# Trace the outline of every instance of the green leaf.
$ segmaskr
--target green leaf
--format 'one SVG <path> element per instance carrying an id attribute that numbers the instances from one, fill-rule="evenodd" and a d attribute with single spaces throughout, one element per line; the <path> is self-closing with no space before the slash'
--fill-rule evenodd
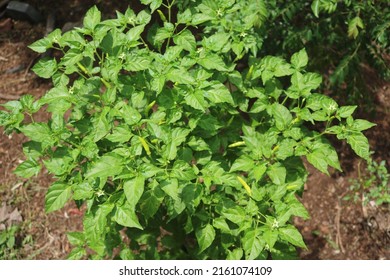
<path id="1" fill-rule="evenodd" d="M 123 102 L 124 103 L 117 103 L 122 105 L 119 106 L 121 107 L 119 111 L 120 112 L 120 116 L 124 119 L 127 125 L 131 126 L 137 124 L 138 124 L 142 117 L 141 115 L 134 107 L 127 104 Z"/>
<path id="2" fill-rule="evenodd" d="M 141 167 L 140 165 L 140 171 L 144 177 L 149 178 L 154 176 L 159 173 L 164 171 L 164 170 L 150 163 L 143 163 Z"/>
<path id="3" fill-rule="evenodd" d="M 186 161 L 180 160 L 176 160 L 172 169 L 171 176 L 176 178 L 180 180 L 186 181 L 190 181 L 196 178 L 198 178 L 197 177 L 194 171 L 194 168 L 187 163 Z M 189 160 L 190 159 L 192 158 L 190 154 Z"/>
<path id="4" fill-rule="evenodd" d="M 79 260 L 84 257 L 87 253 L 85 249 L 82 247 L 75 247 L 77 248 L 73 248 L 67 257 L 67 260 Z"/>
<path id="5" fill-rule="evenodd" d="M 76 200 L 84 200 L 89 199 L 93 196 L 94 192 L 94 191 L 90 183 L 89 183 L 85 181 L 84 182 L 79 184 L 75 184 L 72 186 L 73 192 L 73 199 Z"/>
<path id="6" fill-rule="evenodd" d="M 307 155 L 306 156 L 307 159 L 309 163 L 310 163 L 316 168 L 320 171 L 328 175 L 329 175 L 328 168 L 328 164 L 326 158 L 326 156 L 322 151 L 318 150 L 314 150 L 313 152 Z"/>
<path id="7" fill-rule="evenodd" d="M 229 260 L 241 260 L 243 256 L 243 250 L 240 248 L 236 248 L 232 251 L 229 251 L 229 252 L 226 259 Z"/>
<path id="8" fill-rule="evenodd" d="M 364 28 L 364 26 L 362 20 L 359 16 L 356 16 L 356 17 L 349 21 L 348 24 L 348 37 L 354 38 L 355 40 L 359 33 L 359 31 L 358 27 L 362 29 Z"/>
<path id="9" fill-rule="evenodd" d="M 254 160 L 248 156 L 246 155 L 244 155 L 242 156 L 236 160 L 235 161 L 231 167 L 230 171 L 228 172 L 240 171 L 244 171 L 248 172 L 252 170 L 255 166 Z"/>
<path id="10" fill-rule="evenodd" d="M 223 232 L 227 233 L 231 233 L 231 230 L 225 219 L 222 217 L 218 217 L 213 220 L 213 227 L 222 231 Z"/>
<path id="11" fill-rule="evenodd" d="M 141 199 L 140 206 L 142 212 L 146 220 L 154 216 L 158 210 L 164 197 L 165 196 L 159 192 L 163 192 L 162 191 L 151 190 L 144 192 L 144 193 Z"/>
<path id="12" fill-rule="evenodd" d="M 57 63 L 55 59 L 52 59 L 47 57 L 41 59 L 34 65 L 32 69 L 34 73 L 38 75 L 39 77 L 48 79 L 48 78 L 52 77 L 57 70 Z"/>
<path id="13" fill-rule="evenodd" d="M 166 146 L 165 152 L 168 159 L 171 160 L 175 159 L 177 154 L 177 147 L 185 141 L 187 136 L 190 132 L 190 130 L 189 129 L 179 128 L 175 128 L 171 131 L 170 140 Z"/>
<path id="14" fill-rule="evenodd" d="M 52 45 L 52 43 L 50 39 L 46 37 L 41 39 L 37 41 L 36 41 L 30 45 L 28 47 L 34 51 L 38 53 L 45 53 Z"/>
<path id="15" fill-rule="evenodd" d="M 324 96 L 325 98 L 322 99 L 321 104 L 322 107 L 327 114 L 330 115 L 336 112 L 338 108 L 338 105 L 336 101 L 331 98 Z"/>
<path id="16" fill-rule="evenodd" d="M 96 8 L 98 7 L 94 6 L 88 10 L 84 18 L 83 23 L 84 27 L 90 30 L 91 30 L 95 29 L 96 25 L 101 22 L 101 12 Z"/>
<path id="17" fill-rule="evenodd" d="M 142 230 L 143 228 L 140 224 L 137 216 L 134 209 L 134 206 L 127 202 L 119 206 L 117 204 L 116 207 L 115 212 L 113 218 L 114 221 L 123 226 L 131 228 L 137 228 Z"/>
<path id="18" fill-rule="evenodd" d="M 150 5 L 150 8 L 152 13 L 162 5 L 162 0 L 141 0 L 141 3 L 145 5 Z"/>
<path id="19" fill-rule="evenodd" d="M 261 77 L 264 85 L 265 85 L 267 81 L 274 77 L 274 76 L 279 77 L 291 75 L 293 73 L 293 69 L 292 69 L 290 64 L 280 57 L 266 56 L 261 61 L 259 67 L 260 65 Z"/>
<path id="20" fill-rule="evenodd" d="M 113 142 L 122 143 L 128 142 L 133 135 L 130 131 L 130 129 L 126 126 L 116 126 L 112 131 L 112 133 L 107 136 L 106 135 L 106 139 Z"/>
<path id="21" fill-rule="evenodd" d="M 290 98 L 296 99 L 300 96 L 304 94 L 301 93 L 305 90 L 305 88 L 303 80 L 303 75 L 299 72 L 295 72 L 291 77 L 291 85 L 286 93 Z"/>
<path id="22" fill-rule="evenodd" d="M 59 176 L 63 175 L 68 172 L 72 158 L 68 156 L 63 156 L 61 157 L 54 157 L 50 158 L 47 160 L 43 160 L 45 166 L 49 172 L 57 176 Z"/>
<path id="23" fill-rule="evenodd" d="M 326 113 L 331 114 L 338 110 L 338 104 L 331 98 L 325 95 L 319 94 L 311 94 L 307 99 L 306 103 L 306 107 L 314 111 L 318 111 L 319 110 L 324 109 Z"/>
<path id="24" fill-rule="evenodd" d="M 215 17 L 213 16 L 201 13 L 197 13 L 199 14 L 194 14 L 192 18 L 192 24 L 195 26 L 197 26 L 207 21 L 209 21 L 215 19 Z"/>
<path id="25" fill-rule="evenodd" d="M 126 56 L 126 59 L 124 63 L 124 69 L 128 71 L 133 71 L 135 72 L 145 70 L 149 68 L 151 64 L 151 59 L 150 57 L 133 54 L 131 53 Z"/>
<path id="26" fill-rule="evenodd" d="M 271 165 L 267 171 L 267 174 L 270 178 L 273 183 L 277 185 L 281 185 L 285 183 L 286 178 L 286 174 L 287 172 L 285 167 L 281 164 L 277 162 L 278 163 L 274 163 L 272 166 Z"/>
<path id="27" fill-rule="evenodd" d="M 330 149 L 326 150 L 327 155 L 326 159 L 328 164 L 336 169 L 340 171 L 342 171 L 338 157 L 338 155 L 334 148 L 332 146 L 332 149 Z"/>
<path id="28" fill-rule="evenodd" d="M 257 258 L 260 254 L 262 251 L 264 247 L 264 242 L 260 241 L 259 231 L 256 229 L 252 229 L 248 231 L 247 231 L 242 239 L 242 242 L 243 248 L 245 252 L 246 259 L 253 260 Z"/>
<path id="29" fill-rule="evenodd" d="M 209 132 L 213 135 L 217 133 L 218 130 L 222 127 L 220 123 L 216 117 L 214 117 L 210 114 L 211 115 L 204 114 L 198 122 L 197 120 L 196 126 L 197 126 Z"/>
<path id="30" fill-rule="evenodd" d="M 107 223 L 107 217 L 112 211 L 115 205 L 111 203 L 106 203 L 98 205 L 98 209 L 95 212 L 91 211 L 86 214 L 83 221 L 84 233 L 88 246 L 101 256 L 103 256 L 106 248 L 105 243 L 105 237 L 107 229 L 106 227 Z"/>
<path id="31" fill-rule="evenodd" d="M 82 155 L 85 156 L 90 159 L 95 157 L 98 154 L 99 150 L 99 149 L 96 143 L 92 141 L 89 137 L 85 137 L 82 142 L 81 145 L 82 149 L 81 150 Z"/>
<path id="32" fill-rule="evenodd" d="M 179 200 L 179 197 L 181 189 L 179 187 L 178 180 L 176 179 L 171 179 L 171 180 L 164 182 L 161 186 L 162 190 L 166 193 L 174 200 Z"/>
<path id="33" fill-rule="evenodd" d="M 156 75 L 156 76 L 152 78 L 151 83 L 151 89 L 157 93 L 158 95 L 162 91 L 165 85 L 166 81 L 166 79 L 164 75 L 159 75 L 161 76 Z"/>
<path id="34" fill-rule="evenodd" d="M 168 81 L 169 80 L 175 83 L 180 84 L 185 84 L 189 85 L 195 83 L 195 80 L 188 71 L 183 68 L 178 68 L 180 69 L 174 68 L 173 68 L 167 73 L 166 77 Z"/>
<path id="35" fill-rule="evenodd" d="M 295 195 L 292 195 L 291 198 L 293 199 L 289 199 L 285 201 L 288 203 L 289 212 L 290 210 L 291 214 L 292 215 L 304 218 L 302 219 L 307 219 L 310 217 L 308 212 L 307 210 L 301 202 L 297 199 Z M 288 185 L 287 188 L 289 187 Z"/>
<path id="36" fill-rule="evenodd" d="M 63 100 L 72 102 L 75 101 L 74 97 L 70 94 L 66 86 L 63 86 L 59 85 L 49 90 L 39 101 L 40 104 L 45 104 L 56 103 Z"/>
<path id="37" fill-rule="evenodd" d="M 39 142 L 44 144 L 45 145 L 43 146 L 52 144 L 54 141 L 51 130 L 50 129 L 46 123 L 31 123 L 29 124 L 24 126 L 19 128 L 19 129 L 24 135 L 28 137 L 33 141 Z"/>
<path id="38" fill-rule="evenodd" d="M 16 114 L 20 112 L 23 108 L 23 107 L 20 101 L 16 100 L 13 100 L 6 103 L 0 105 L 5 108 L 10 111 L 12 112 L 10 113 Z"/>
<path id="39" fill-rule="evenodd" d="M 32 159 L 22 162 L 14 171 L 14 173 L 19 176 L 26 178 L 29 178 L 38 174 L 41 168 L 41 167 L 37 161 L 33 159 Z"/>
<path id="40" fill-rule="evenodd" d="M 135 209 L 135 207 L 142 195 L 144 191 L 145 179 L 141 174 L 134 178 L 125 182 L 123 187 L 125 195 L 126 195 L 127 201 L 130 206 L 132 206 L 132 209 Z"/>
<path id="41" fill-rule="evenodd" d="M 305 89 L 310 90 L 316 89 L 321 85 L 322 81 L 322 77 L 320 74 L 316 73 L 312 73 L 308 72 L 310 73 L 305 73 L 303 76 L 303 84 L 305 88 Z M 307 95 L 303 95 L 306 97 L 307 97 Z"/>
<path id="42" fill-rule="evenodd" d="M 357 155 L 364 159 L 368 160 L 370 156 L 369 149 L 369 144 L 367 139 L 362 133 L 358 132 L 348 135 L 346 139 L 348 144 L 350 144 L 351 148 L 354 150 Z"/>
<path id="43" fill-rule="evenodd" d="M 294 149 L 297 144 L 298 143 L 294 140 L 289 138 L 285 139 L 283 139 L 280 144 L 277 151 L 276 152 L 277 157 L 280 159 L 285 160 L 285 159 L 294 155 Z"/>
<path id="44" fill-rule="evenodd" d="M 291 225 L 287 225 L 286 227 L 280 228 L 278 229 L 279 235 L 279 236 L 281 239 L 291 243 L 292 244 L 299 247 L 303 248 L 307 248 L 302 238 L 302 236 L 298 230 L 293 226 Z"/>
<path id="45" fill-rule="evenodd" d="M 352 128 L 356 130 L 361 131 L 366 130 L 374 126 L 376 126 L 376 124 L 370 122 L 362 119 L 355 119 L 351 127 Z"/>
<path id="46" fill-rule="evenodd" d="M 164 142 L 168 142 L 168 134 L 165 129 L 163 131 L 162 127 L 157 124 L 153 122 L 148 122 L 148 129 L 151 134 L 151 136 L 155 136 L 156 138 L 160 139 Z M 165 117 L 165 114 L 161 116 Z"/>
<path id="47" fill-rule="evenodd" d="M 342 127 L 337 125 L 338 126 L 332 126 L 327 129 L 327 133 L 330 133 L 340 135 L 343 133 L 343 129 Z M 344 140 L 345 138 L 345 137 L 343 138 Z M 340 139 L 341 139 L 341 138 L 337 138 Z"/>
<path id="48" fill-rule="evenodd" d="M 186 206 L 188 210 L 192 213 L 194 213 L 197 206 L 200 204 L 202 196 L 202 188 L 198 185 L 190 183 L 184 186 L 181 192 L 180 198 Z"/>
<path id="49" fill-rule="evenodd" d="M 292 116 L 289 110 L 284 106 L 278 103 L 274 103 L 272 107 L 272 113 L 275 120 L 275 124 L 278 129 L 282 131 L 287 129 L 291 123 L 292 119 Z"/>
<path id="50" fill-rule="evenodd" d="M 355 110 L 356 110 L 357 106 L 341 106 L 338 110 L 337 112 L 340 117 L 342 118 L 346 118 L 352 115 Z"/>
<path id="51" fill-rule="evenodd" d="M 122 248 L 119 254 L 121 260 L 134 260 L 135 258 L 135 254 L 130 248 L 126 247 L 124 248 Z"/>
<path id="52" fill-rule="evenodd" d="M 65 32 L 62 36 L 59 41 L 59 44 L 62 46 L 67 46 L 73 48 L 78 48 L 81 46 L 85 45 L 85 40 L 81 32 L 79 32 L 76 30 L 70 30 L 72 31 Z"/>
<path id="53" fill-rule="evenodd" d="M 126 37 L 130 42 L 133 41 L 137 41 L 140 37 L 140 36 L 144 30 L 145 29 L 145 25 L 139 25 L 132 28 L 127 32 Z"/>
<path id="54" fill-rule="evenodd" d="M 240 225 L 243 220 L 245 220 L 245 212 L 241 207 L 237 206 L 235 207 L 225 208 L 225 206 L 222 210 L 221 215 L 227 219 L 228 220 L 238 225 Z"/>
<path id="55" fill-rule="evenodd" d="M 178 35 L 174 37 L 174 43 L 177 45 L 182 47 L 183 49 L 188 51 L 191 52 L 195 51 L 196 47 L 196 41 L 194 36 L 191 31 L 187 30 L 185 30 Z"/>
<path id="56" fill-rule="evenodd" d="M 217 82 L 214 82 L 214 84 L 204 89 L 204 96 L 212 102 L 215 103 L 225 103 L 234 104 L 234 102 L 232 96 L 230 92 L 226 87 L 226 86 L 221 83 Z"/>
<path id="57" fill-rule="evenodd" d="M 28 159 L 32 159 L 37 160 L 41 157 L 43 152 L 40 143 L 32 141 L 27 142 L 23 143 L 23 152 L 26 156 Z"/>
<path id="58" fill-rule="evenodd" d="M 321 0 L 314 0 L 311 5 L 311 10 L 312 8 L 313 14 L 316 15 L 314 16 L 318 18 L 319 17 L 320 3 Z"/>
<path id="59" fill-rule="evenodd" d="M 69 49 L 64 55 L 61 60 L 60 66 L 62 66 L 62 64 L 67 67 L 71 69 L 73 68 L 71 67 L 76 67 L 75 65 L 82 60 L 83 56 L 83 54 L 77 49 Z M 64 72 L 67 74 L 68 74 L 68 72 Z M 77 69 L 73 70 L 76 71 Z"/>
<path id="60" fill-rule="evenodd" d="M 47 35 L 47 37 L 51 42 L 53 44 L 55 43 L 61 45 L 60 40 L 61 42 L 62 34 L 62 30 L 59 28 L 57 28 L 55 29 Z"/>
<path id="61" fill-rule="evenodd" d="M 324 98 L 327 98 L 324 95 L 320 94 L 311 94 L 306 100 L 306 107 L 314 111 L 317 111 L 322 109 L 322 102 Z"/>
<path id="62" fill-rule="evenodd" d="M 96 142 L 103 138 L 103 137 L 107 135 L 110 129 L 110 125 L 107 118 L 107 115 L 110 109 L 111 108 L 105 107 L 98 117 L 93 120 L 94 132 L 94 136 L 93 141 Z"/>
<path id="63" fill-rule="evenodd" d="M 115 156 L 109 155 L 104 155 L 95 162 L 93 163 L 91 168 L 88 171 L 85 176 L 88 178 L 106 177 L 113 176 L 120 174 L 122 171 L 122 159 L 119 158 Z"/>
<path id="64" fill-rule="evenodd" d="M 219 33 L 214 34 L 207 38 L 203 39 L 204 44 L 206 48 L 215 52 L 220 52 L 223 47 L 225 47 L 228 42 L 230 37 L 229 34 L 223 32 L 219 32 Z"/>
<path id="65" fill-rule="evenodd" d="M 302 75 L 300 72 L 295 72 L 291 77 L 291 81 L 292 85 L 291 86 L 286 93 L 290 98 L 298 98 L 299 96 L 308 97 L 311 95 L 311 90 L 315 89 L 319 87 L 322 81 L 322 77 L 319 74 L 315 73 L 306 73 Z"/>
<path id="66" fill-rule="evenodd" d="M 138 13 L 137 17 L 137 21 L 140 25 L 141 24 L 145 25 L 149 23 L 151 19 L 151 16 L 149 12 L 145 10 L 142 10 L 142 11 Z"/>
<path id="67" fill-rule="evenodd" d="M 266 163 L 261 163 L 263 164 L 256 165 L 253 170 L 253 175 L 256 181 L 259 181 L 263 175 L 266 171 L 267 170 Z"/>
<path id="68" fill-rule="evenodd" d="M 321 140 L 319 141 L 315 141 L 311 147 L 313 155 L 310 157 L 317 157 L 317 161 L 315 158 L 311 159 L 313 163 L 311 164 L 317 164 L 316 168 L 321 168 L 321 164 L 324 170 L 320 169 L 323 172 L 327 174 L 327 170 L 326 163 L 335 168 L 341 171 L 341 168 L 339 162 L 337 153 L 333 146 L 325 141 Z"/>
<path id="69" fill-rule="evenodd" d="M 172 37 L 174 28 L 172 24 L 170 23 L 165 22 L 163 28 L 159 28 L 156 33 L 154 40 L 157 45 L 161 45 L 165 40 Z"/>
<path id="70" fill-rule="evenodd" d="M 222 58 L 216 54 L 210 53 L 205 56 L 205 57 L 198 60 L 199 65 L 203 66 L 205 69 L 212 70 L 216 70 L 224 72 L 229 70 L 228 69 Z"/>
<path id="71" fill-rule="evenodd" d="M 71 190 L 72 189 L 71 185 L 62 183 L 54 183 L 54 184 L 50 186 L 46 194 L 45 199 L 45 210 L 47 213 L 55 211 L 63 207 L 70 198 L 72 193 Z"/>
<path id="72" fill-rule="evenodd" d="M 294 68 L 298 70 L 303 68 L 307 65 L 308 61 L 308 57 L 307 53 L 305 49 L 303 49 L 298 52 L 292 55 L 291 59 L 291 63 Z"/>
<path id="73" fill-rule="evenodd" d="M 272 250 L 278 238 L 278 231 L 274 230 L 270 230 L 268 229 L 266 230 L 265 230 L 262 237 L 269 247 L 271 251 Z"/>
<path id="74" fill-rule="evenodd" d="M 172 46 L 167 48 L 163 56 L 165 61 L 166 62 L 170 62 L 172 63 L 179 59 L 180 55 L 181 54 L 183 50 L 182 46 Z M 187 71 L 188 68 L 195 64 L 195 60 L 192 64 L 185 64 L 193 59 L 188 58 L 188 62 L 185 57 L 181 63 L 181 67 L 179 68 L 186 69 L 185 71 Z"/>
<path id="75" fill-rule="evenodd" d="M 69 232 L 67 233 L 67 237 L 68 239 L 70 244 L 76 246 L 80 246 L 84 245 L 85 242 L 85 238 L 83 232 Z"/>
<path id="76" fill-rule="evenodd" d="M 268 106 L 269 102 L 267 97 L 263 98 L 261 98 L 257 99 L 253 105 L 250 110 L 250 113 L 258 113 L 264 111 Z"/>
<path id="77" fill-rule="evenodd" d="M 194 109 L 201 110 L 202 112 L 206 112 L 205 111 L 208 106 L 208 102 L 205 99 L 201 90 L 196 90 L 195 92 L 191 92 L 185 96 L 185 98 L 186 104 L 194 108 Z"/>
<path id="78" fill-rule="evenodd" d="M 199 252 L 197 253 L 201 253 L 202 252 L 210 246 L 214 240 L 216 235 L 213 226 L 209 224 L 206 225 L 206 226 L 202 228 L 197 230 L 195 233 L 198 242 L 199 248 Z"/>
<path id="79" fill-rule="evenodd" d="M 177 22 L 183 24 L 190 24 L 192 19 L 192 14 L 190 9 L 189 8 L 183 11 L 179 11 L 177 15 Z"/>

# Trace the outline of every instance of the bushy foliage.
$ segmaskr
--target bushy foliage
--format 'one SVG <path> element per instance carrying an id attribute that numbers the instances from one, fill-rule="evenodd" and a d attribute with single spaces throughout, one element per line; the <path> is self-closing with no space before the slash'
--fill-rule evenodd
<path id="1" fill-rule="evenodd" d="M 310 69 L 329 75 L 329 82 L 325 85 L 327 89 L 331 89 L 334 95 L 341 97 L 348 103 L 371 104 L 371 108 L 365 109 L 372 109 L 373 94 L 370 89 L 369 80 L 365 78 L 367 71 L 365 66 L 369 66 L 376 70 L 379 75 L 385 79 L 390 80 L 390 31 L 390 6 L 387 0 L 380 1 L 328 0 L 315 0 L 313 1 L 265 1 L 270 12 L 268 24 L 264 31 L 265 36 L 264 49 L 267 54 L 282 55 L 293 52 L 305 47 L 311 58 Z"/>
<path id="2" fill-rule="evenodd" d="M 325 174 L 329 167 L 341 170 L 336 151 L 325 136 L 331 134 L 346 140 L 359 157 L 369 159 L 368 142 L 362 131 L 373 126 L 371 122 L 351 117 L 357 106 L 339 106 L 333 99 L 317 92 L 322 80 L 320 75 L 306 70 L 309 59 L 304 47 L 287 59 L 271 55 L 260 56 L 264 40 L 261 36 L 268 13 L 264 2 L 252 0 L 242 1 L 226 0 L 182 1 L 176 6 L 156 0 L 142 0 L 149 8 L 136 13 L 130 8 L 113 19 L 102 20 L 100 11 L 93 6 L 84 17 L 84 26 L 63 34 L 58 29 L 29 47 L 42 54 L 50 47 L 62 53 L 59 57 L 42 59 L 32 68 L 38 76 L 51 79 L 54 86 L 38 101 L 29 95 L 2 105 L 6 110 L 0 111 L 0 124 L 9 132 L 21 132 L 32 140 L 24 144 L 26 159 L 15 171 L 19 176 L 32 177 L 44 166 L 56 179 L 46 194 L 46 212 L 61 209 L 70 198 L 87 208 L 83 222 L 85 230 L 68 234 L 69 240 L 75 247 L 69 257 L 75 259 L 86 257 L 89 248 L 95 252 L 94 258 L 110 257 L 118 247 L 121 259 L 279 259 L 295 257 L 295 247 L 305 247 L 300 232 L 290 223 L 293 216 L 308 218 L 308 213 L 298 198 L 307 177 L 307 172 L 302 162 L 303 158 Z M 35 122 L 34 113 L 41 109 L 51 112 L 49 122 Z M 311 129 L 317 123 L 323 123 L 321 132 Z"/>

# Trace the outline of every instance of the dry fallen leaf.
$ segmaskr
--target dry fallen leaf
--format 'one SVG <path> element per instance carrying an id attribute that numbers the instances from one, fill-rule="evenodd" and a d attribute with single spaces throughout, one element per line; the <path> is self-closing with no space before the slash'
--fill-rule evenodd
<path id="1" fill-rule="evenodd" d="M 4 230 L 5 228 L 5 224 L 7 224 L 7 226 L 11 226 L 13 222 L 17 222 L 16 223 L 24 221 L 18 209 L 16 207 L 11 213 L 11 208 L 7 206 L 5 202 L 3 202 L 0 208 L 0 230 Z"/>
<path id="2" fill-rule="evenodd" d="M 8 217 L 8 216 L 6 204 L 7 203 L 3 202 L 0 208 L 0 223 L 1 223 L 9 218 Z"/>
<path id="3" fill-rule="evenodd" d="M 14 221 L 17 222 L 22 222 L 23 220 L 21 215 L 17 208 L 16 208 L 12 211 L 13 212 L 9 214 L 8 222 L 11 223 Z"/>

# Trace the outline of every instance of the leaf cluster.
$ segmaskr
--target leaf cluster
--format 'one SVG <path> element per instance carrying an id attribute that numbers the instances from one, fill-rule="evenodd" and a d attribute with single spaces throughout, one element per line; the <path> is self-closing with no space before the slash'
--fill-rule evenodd
<path id="1" fill-rule="evenodd" d="M 388 58 L 390 46 L 390 8 L 387 1 L 320 0 L 308 1 L 265 1 L 270 12 L 268 25 L 264 30 L 264 36 L 263 48 L 266 54 L 283 55 L 294 52 L 305 47 L 311 58 L 310 69 L 329 75 L 329 80 L 324 86 L 349 104 L 360 104 L 372 110 L 373 98 L 370 94 L 372 85 L 365 79 L 367 66 L 375 69 L 379 76 L 388 80 L 390 76 L 390 70 Z"/>
<path id="2" fill-rule="evenodd" d="M 71 199 L 87 208 L 83 221 L 84 231 L 68 233 L 69 240 L 75 247 L 68 258 L 74 259 L 85 258 L 91 248 L 95 253 L 92 258 L 117 257 L 124 259 L 282 259 L 295 257 L 295 247 L 306 248 L 301 235 L 291 222 L 293 216 L 308 218 L 308 213 L 298 198 L 308 175 L 302 162 L 303 158 L 327 175 L 329 168 L 341 169 L 336 151 L 325 136 L 331 134 L 349 143 L 356 154 L 365 159 L 369 157 L 368 141 L 362 132 L 375 124 L 351 117 L 357 106 L 339 106 L 333 99 L 317 92 L 322 80 L 320 75 L 306 70 L 309 59 L 304 48 L 293 54 L 288 60 L 277 56 L 258 56 L 263 40 L 258 36 L 268 14 L 262 1 L 213 0 L 178 3 L 176 21 L 172 15 L 174 1 L 166 4 L 156 0 L 142 0 L 148 7 L 136 14 L 130 7 L 113 19 L 103 20 L 99 10 L 93 6 L 86 14 L 83 27 L 63 33 L 58 29 L 29 47 L 40 54 L 53 47 L 61 53 L 60 57 L 42 59 L 32 69 L 39 77 L 52 79 L 53 87 L 38 101 L 29 95 L 2 105 L 6 110 L 0 111 L 0 124 L 9 132 L 21 132 L 31 140 L 22 146 L 26 159 L 14 172 L 23 177 L 35 176 L 44 166 L 56 179 L 46 194 L 46 212 L 59 210 Z M 43 108 L 52 114 L 48 122 L 34 121 L 34 113 Z M 323 131 L 308 128 L 317 123 L 323 123 Z M 114 256 L 114 248 L 119 248 L 120 256 Z M 154 21 L 152 14 L 159 15 L 160 21 Z"/>

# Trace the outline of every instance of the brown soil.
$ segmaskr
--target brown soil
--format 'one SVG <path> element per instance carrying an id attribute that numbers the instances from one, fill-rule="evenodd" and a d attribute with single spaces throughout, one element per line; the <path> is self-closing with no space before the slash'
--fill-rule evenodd
<path id="1" fill-rule="evenodd" d="M 312 219 L 305 221 L 296 218 L 295 223 L 302 233 L 308 248 L 300 252 L 301 259 L 390 259 L 390 211 L 388 207 L 363 206 L 359 203 L 342 200 L 348 193 L 351 178 L 356 178 L 359 160 L 347 146 L 343 144 L 338 147 L 344 173 L 333 172 L 331 177 L 320 173 L 307 164 L 311 173 L 303 195 L 303 202 L 309 211 Z M 71 248 L 66 237 L 66 232 L 82 229 L 82 216 L 73 203 L 69 203 L 64 209 L 47 215 L 44 210 L 44 198 L 46 191 L 52 180 L 47 173 L 40 174 L 37 178 L 26 180 L 16 177 L 12 172 L 23 159 L 22 144 L 26 139 L 21 135 L 13 134 L 7 137 L 0 128 L 0 206 L 4 201 L 9 209 L 18 209 L 23 219 L 22 228 L 17 239 L 18 246 L 17 258 L 26 259 L 65 259 Z M 33 25 L 28 22 L 0 19 L 0 82 L 0 104 L 13 99 L 17 99 L 24 94 L 40 96 L 52 86 L 49 82 L 38 78 L 29 70 L 38 56 L 26 47 L 44 35 L 46 29 L 44 24 Z M 382 82 L 372 70 L 367 69 L 367 78 L 372 86 L 371 90 L 376 96 L 374 114 L 360 116 L 378 124 L 367 133 L 372 150 L 377 153 L 373 156 L 379 160 L 386 160 L 388 167 L 390 156 L 390 131 L 389 126 L 390 84 Z M 67 22 L 78 22 L 87 9 L 97 1 L 85 1 L 69 0 L 64 6 L 63 1 L 36 1 L 28 2 L 39 8 L 46 16 L 49 12 L 56 11 L 56 27 L 61 27 Z M 116 8 L 122 11 L 126 8 L 126 3 L 113 5 L 107 1 L 98 1 L 101 9 L 105 15 L 113 15 Z M 44 119 L 48 117 L 44 113 L 40 113 L 39 118 Z"/>
<path id="2" fill-rule="evenodd" d="M 302 250 L 300 255 L 301 259 L 390 259 L 390 205 L 375 206 L 372 202 L 364 205 L 359 201 L 344 200 L 345 197 L 352 194 L 350 190 L 351 181 L 359 178 L 359 169 L 364 178 L 365 162 L 356 156 L 346 143 L 342 143 L 338 141 L 334 143 L 338 151 L 343 172 L 333 172 L 330 177 L 317 171 L 307 163 L 310 174 L 303 196 L 303 202 L 312 217 L 307 222 L 296 218 L 295 223 L 301 231 L 309 250 Z M 390 113 L 389 109 L 390 99 L 390 84 L 381 80 L 373 70 L 364 66 L 366 84 L 371 85 L 367 90 L 371 94 L 374 107 L 370 112 L 361 110 L 355 118 L 361 118 L 369 120 L 377 125 L 364 133 L 369 140 L 370 148 L 374 153 L 373 158 L 378 162 L 384 160 L 388 168 L 390 161 L 390 125 L 389 121 Z M 359 104 L 360 108 L 368 104 Z"/>

